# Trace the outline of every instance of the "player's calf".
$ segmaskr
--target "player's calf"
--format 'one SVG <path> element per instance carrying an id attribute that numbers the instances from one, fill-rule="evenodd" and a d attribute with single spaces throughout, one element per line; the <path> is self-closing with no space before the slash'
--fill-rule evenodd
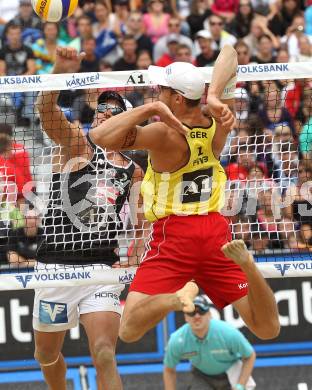
<path id="1" fill-rule="evenodd" d="M 118 373 L 116 360 L 115 357 L 115 346 L 111 345 L 104 341 L 100 341 L 102 340 L 96 342 L 94 346 L 90 346 L 91 351 L 94 365 L 96 369 L 97 375 L 97 385 L 99 389 L 122 390 L 122 385 L 120 377 Z"/>
<path id="2" fill-rule="evenodd" d="M 187 282 L 184 287 L 175 293 L 161 294 L 150 296 L 133 291 L 132 290 L 128 296 L 126 306 L 121 321 L 119 336 L 123 341 L 129 343 L 137 341 L 149 330 L 158 324 L 169 312 L 178 311 L 191 312 L 195 310 L 193 302 L 199 291 L 198 286 L 193 282 Z"/>
<path id="3" fill-rule="evenodd" d="M 66 390 L 66 364 L 63 357 L 62 353 L 58 352 L 57 354 L 48 352 L 37 348 L 35 350 L 34 356 L 39 364 L 45 378 L 45 380 L 48 385 L 50 390 Z"/>

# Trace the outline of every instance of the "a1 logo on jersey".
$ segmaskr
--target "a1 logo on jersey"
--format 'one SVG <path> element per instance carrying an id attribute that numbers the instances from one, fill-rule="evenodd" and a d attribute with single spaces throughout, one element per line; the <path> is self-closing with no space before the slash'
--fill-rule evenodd
<path id="1" fill-rule="evenodd" d="M 186 204 L 186 203 L 201 202 L 205 202 L 210 198 L 212 189 L 212 183 L 213 169 L 211 166 L 210 168 L 184 173 L 182 179 L 183 179 L 182 184 L 181 203 Z"/>
<path id="2" fill-rule="evenodd" d="M 55 324 L 68 323 L 67 304 L 63 303 L 51 302 L 40 300 L 39 309 L 39 319 L 41 323 L 48 324 Z"/>

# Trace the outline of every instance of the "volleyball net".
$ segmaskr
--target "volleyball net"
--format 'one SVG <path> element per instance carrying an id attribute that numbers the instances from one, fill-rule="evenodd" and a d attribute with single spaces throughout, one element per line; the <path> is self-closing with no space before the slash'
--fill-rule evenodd
<path id="1" fill-rule="evenodd" d="M 129 72 L 83 73 L 60 75 L 14 76 L 0 77 L 0 194 L 0 290 L 61 286 L 72 286 L 103 283 L 110 284 L 131 282 L 149 236 L 151 227 L 143 219 L 143 208 L 139 193 L 141 180 L 147 165 L 146 151 L 131 151 L 120 154 L 93 146 L 93 157 L 75 154 L 74 159 L 43 132 L 35 104 L 38 94 L 43 91 L 61 91 L 57 101 L 65 120 L 80 128 L 81 137 L 87 136 L 92 123 L 99 95 L 106 91 L 116 92 L 122 96 L 127 109 L 158 100 L 158 88 L 149 82 L 147 70 Z M 229 136 L 221 157 L 221 162 L 228 177 L 225 192 L 225 205 L 221 212 L 231 220 L 233 238 L 242 238 L 254 254 L 259 268 L 266 277 L 309 276 L 312 272 L 312 63 L 289 63 L 239 66 L 235 100 L 237 124 Z M 211 80 L 212 68 L 198 68 L 206 77 L 207 85 Z M 109 98 L 104 104 L 104 109 L 110 108 L 114 114 L 118 114 Z M 58 119 L 51 113 L 51 121 Z M 74 259 L 82 259 L 80 266 Z M 66 265 L 58 264 L 61 258 Z M 155 116 L 150 122 L 160 120 Z"/>

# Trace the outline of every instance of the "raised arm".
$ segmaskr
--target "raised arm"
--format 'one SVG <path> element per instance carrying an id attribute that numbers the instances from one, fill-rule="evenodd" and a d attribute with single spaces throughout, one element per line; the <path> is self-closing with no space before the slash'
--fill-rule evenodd
<path id="1" fill-rule="evenodd" d="M 236 75 L 238 63 L 236 50 L 230 45 L 225 45 L 222 49 L 215 62 L 212 76 L 212 80 L 209 87 L 208 93 L 208 97 L 207 101 L 209 101 L 209 98 L 214 96 L 220 99 L 226 86 L 231 79 Z"/>
<path id="2" fill-rule="evenodd" d="M 64 148 L 64 153 L 69 154 L 69 157 L 83 156 L 87 158 L 91 152 L 82 129 L 68 121 L 57 103 L 59 95 L 59 91 L 43 91 L 39 93 L 36 104 L 36 107 L 38 111 L 43 129 L 47 134 L 56 144 L 60 145 Z M 83 54 L 78 55 L 76 50 L 72 48 L 62 48 L 58 47 L 56 53 L 56 57 L 53 74 L 73 72 L 78 71 Z"/>
<path id="3" fill-rule="evenodd" d="M 117 151 L 122 150 L 128 150 L 145 149 L 153 151 L 158 150 L 163 147 L 166 137 L 170 135 L 170 129 L 185 135 L 185 129 L 181 123 L 172 113 L 166 105 L 160 102 L 154 102 L 135 108 L 131 110 L 112 117 L 90 131 L 90 137 L 94 143 L 102 147 Z M 153 123 L 144 127 L 138 126 L 155 115 L 160 116 L 161 122 Z"/>
<path id="4" fill-rule="evenodd" d="M 224 100 L 221 99 L 224 90 L 227 85 L 236 75 L 238 63 L 237 58 L 237 54 L 233 46 L 225 45 L 221 51 L 215 63 L 211 83 L 208 90 L 207 101 L 207 106 L 208 110 L 215 119 L 217 123 L 217 127 L 213 142 L 213 150 L 216 157 L 219 157 L 225 144 L 227 137 L 235 122 L 234 116 L 232 112 L 234 105 L 234 99 L 232 98 Z"/>

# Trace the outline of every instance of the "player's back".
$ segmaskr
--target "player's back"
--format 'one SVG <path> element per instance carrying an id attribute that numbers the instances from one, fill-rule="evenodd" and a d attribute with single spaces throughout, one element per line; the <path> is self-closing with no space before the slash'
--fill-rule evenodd
<path id="1" fill-rule="evenodd" d="M 133 162 L 125 156 L 126 164 L 122 166 L 109 160 L 106 152 L 93 144 L 94 154 L 90 162 L 80 170 L 68 173 L 52 173 L 49 202 L 46 213 L 43 217 L 43 233 L 40 238 L 37 256 L 38 261 L 45 263 L 70 264 L 90 264 L 99 263 L 112 264 L 119 259 L 114 250 L 118 247 L 118 234 L 123 227 L 120 213 L 129 193 L 131 180 L 135 167 Z"/>
<path id="2" fill-rule="evenodd" d="M 216 125 L 213 119 L 209 126 L 205 127 L 202 125 L 189 127 L 185 125 L 188 129 L 186 140 L 189 151 L 189 159 L 183 167 L 174 172 L 156 172 L 153 167 L 149 158 L 147 171 L 142 184 L 142 194 L 144 198 L 145 216 L 150 221 L 154 221 L 172 214 L 177 215 L 193 215 L 206 214 L 209 212 L 219 212 L 223 206 L 224 202 L 224 189 L 226 178 L 225 173 L 218 159 L 214 156 L 212 144 L 216 129 Z"/>

